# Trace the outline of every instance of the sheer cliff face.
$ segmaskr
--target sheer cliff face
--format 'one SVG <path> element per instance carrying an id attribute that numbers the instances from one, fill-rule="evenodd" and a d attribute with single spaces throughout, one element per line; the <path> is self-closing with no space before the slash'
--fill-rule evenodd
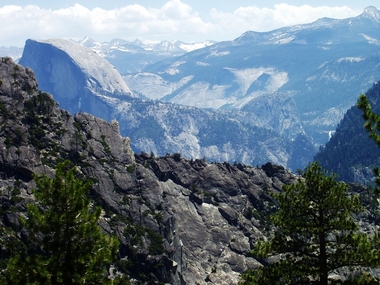
<path id="1" fill-rule="evenodd" d="M 60 105 L 74 114 L 80 111 L 85 111 L 108 120 L 110 119 L 110 113 L 109 108 L 100 98 L 104 96 L 117 97 L 130 96 L 131 92 L 120 75 L 109 62 L 98 56 L 90 50 L 74 42 L 60 39 L 41 41 L 29 40 L 26 43 L 23 56 L 20 60 L 20 64 L 32 68 L 39 79 L 39 88 L 52 94 L 60 99 Z"/>
<path id="2" fill-rule="evenodd" d="M 206 158 L 213 161 L 237 161 L 252 165 L 262 164 L 270 161 L 296 170 L 304 167 L 312 157 L 313 147 L 306 139 L 301 148 L 307 150 L 299 156 L 295 150 L 301 147 L 294 145 L 294 138 L 303 131 L 299 121 L 294 115 L 295 104 L 287 95 L 276 98 L 269 96 L 259 99 L 240 112 L 219 112 L 172 104 L 134 98 L 118 72 L 105 60 L 89 49 L 67 40 L 52 40 L 42 41 L 28 40 L 20 63 L 33 69 L 39 81 L 39 88 L 52 94 L 61 107 L 71 113 L 86 112 L 108 121 L 115 119 L 120 123 L 121 134 L 131 137 L 133 149 L 137 151 L 153 152 L 159 155 L 177 152 L 188 158 Z M 279 111 L 274 111 L 269 115 L 265 110 L 273 108 L 273 102 L 280 101 L 284 103 Z M 281 118 L 277 121 L 278 113 Z"/>
<path id="3" fill-rule="evenodd" d="M 150 280 L 173 284 L 237 284 L 241 272 L 259 265 L 256 260 L 246 255 L 257 238 L 263 236 L 265 224 L 265 213 L 271 211 L 269 191 L 278 191 L 283 183 L 291 182 L 296 178 L 281 167 L 268 164 L 262 169 L 224 163 L 211 164 L 199 159 L 190 161 L 175 155 L 159 158 L 143 154 L 137 155 L 132 152 L 129 139 L 120 135 L 118 122 L 114 121 L 110 123 L 86 113 L 79 113 L 73 117 L 66 111 L 59 109 L 52 96 L 39 90 L 32 70 L 15 64 L 9 59 L 0 59 L 0 110 L 1 114 L 0 143 L 0 198 L 1 206 L 0 227 L 9 227 L 8 233 L 0 232 L 0 239 L 21 238 L 18 217 L 25 214 L 26 204 L 32 200 L 31 190 L 33 186 L 32 173 L 52 175 L 55 163 L 63 159 L 70 159 L 84 177 L 94 182 L 91 192 L 95 204 L 103 206 L 104 215 L 100 223 L 106 232 L 117 235 L 121 244 L 119 258 L 124 262 L 128 259 L 132 277 L 145 276 Z M 8 256 L 7 247 L 0 248 L 0 256 Z M 144 233 L 136 237 L 136 228 Z M 122 272 L 126 268 L 115 267 Z"/>

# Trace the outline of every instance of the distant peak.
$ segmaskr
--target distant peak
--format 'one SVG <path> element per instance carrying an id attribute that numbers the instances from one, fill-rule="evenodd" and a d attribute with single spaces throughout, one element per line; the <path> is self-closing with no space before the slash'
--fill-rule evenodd
<path id="1" fill-rule="evenodd" d="M 81 40 L 79 41 L 80 43 L 89 42 L 90 41 L 91 42 L 95 41 L 94 40 L 87 36 L 86 36 Z"/>
<path id="2" fill-rule="evenodd" d="M 365 8 L 363 14 L 362 12 L 362 16 L 366 17 L 367 18 L 375 20 L 375 21 L 380 22 L 380 12 L 377 8 L 373 6 L 370 6 Z"/>
<path id="3" fill-rule="evenodd" d="M 89 47 L 93 45 L 94 45 L 95 41 L 91 38 L 87 36 L 85 36 L 82 40 L 78 41 L 79 44 L 83 46 Z"/>

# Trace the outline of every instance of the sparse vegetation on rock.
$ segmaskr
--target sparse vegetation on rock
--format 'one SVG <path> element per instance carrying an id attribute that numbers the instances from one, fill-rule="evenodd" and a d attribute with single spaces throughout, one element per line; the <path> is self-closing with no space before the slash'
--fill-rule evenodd
<path id="1" fill-rule="evenodd" d="M 32 70 L 19 65 L 16 77 L 18 84 L 14 84 L 14 63 L 9 59 L 0 59 L 0 65 L 0 178 L 0 266 L 3 271 L 9 259 L 16 252 L 22 251 L 30 238 L 28 230 L 21 221 L 28 218 L 28 204 L 36 203 L 32 190 L 37 188 L 33 177 L 54 177 L 54 170 L 62 161 L 69 160 L 77 169 L 77 177 L 91 183 L 89 198 L 93 206 L 103 208 L 98 224 L 104 234 L 117 237 L 119 244 L 116 261 L 107 269 L 107 276 L 119 285 L 130 279 L 137 284 L 204 284 L 211 283 L 223 285 L 237 284 L 242 273 L 260 266 L 260 261 L 248 254 L 258 240 L 270 235 L 273 230 L 268 216 L 279 208 L 272 194 L 281 191 L 283 186 L 297 181 L 297 177 L 283 167 L 268 163 L 259 168 L 237 163 L 211 163 L 203 159 L 185 159 L 180 153 L 161 157 L 132 151 L 129 138 L 120 136 L 119 124 L 97 118 L 81 111 L 73 116 L 58 107 L 52 96 L 39 90 Z M 376 220 L 375 211 L 369 211 L 362 218 L 365 225 L 372 230 L 371 221 Z M 36 134 L 31 137 L 30 130 Z"/>

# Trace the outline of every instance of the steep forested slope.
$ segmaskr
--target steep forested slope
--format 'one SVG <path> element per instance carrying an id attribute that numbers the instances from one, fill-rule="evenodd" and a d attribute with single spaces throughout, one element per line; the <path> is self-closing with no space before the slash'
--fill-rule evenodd
<path id="1" fill-rule="evenodd" d="M 352 182 L 367 182 L 370 178 L 372 173 L 371 169 L 376 166 L 380 165 L 380 148 L 376 145 L 374 141 L 369 138 L 367 133 L 364 128 L 364 121 L 362 117 L 362 111 L 355 105 L 349 109 L 342 120 L 339 124 L 336 131 L 326 146 L 319 151 L 315 158 L 322 166 L 332 172 L 336 172 L 341 180 Z M 380 82 L 376 82 L 371 89 L 365 92 L 372 106 L 372 108 L 376 113 L 380 113 L 380 106 L 379 102 L 380 94 Z"/>

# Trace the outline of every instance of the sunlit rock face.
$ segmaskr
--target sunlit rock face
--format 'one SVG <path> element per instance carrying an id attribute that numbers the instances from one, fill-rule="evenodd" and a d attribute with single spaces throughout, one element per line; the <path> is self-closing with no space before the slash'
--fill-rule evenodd
<path id="1" fill-rule="evenodd" d="M 209 110 L 165 102 L 154 101 L 135 97 L 117 71 L 102 57 L 90 49 L 71 41 L 54 39 L 43 41 L 28 40 L 20 63 L 34 68 L 40 89 L 51 93 L 60 106 L 74 114 L 80 112 L 87 112 L 108 121 L 115 119 L 119 122 L 121 134 L 132 138 L 132 148 L 137 152 L 143 151 L 160 155 L 168 153 L 178 153 L 187 158 L 206 158 L 213 161 L 241 162 L 252 165 L 262 164 L 270 161 L 293 169 L 302 168 L 312 157 L 313 147 L 306 137 L 301 149 L 307 148 L 306 152 L 299 154 L 295 151 L 299 146 L 294 139 L 304 133 L 298 117 L 294 100 L 286 93 L 259 96 L 247 104 L 238 112 L 219 110 Z M 264 83 L 271 80 L 269 75 L 261 78 Z M 256 76 L 259 71 L 248 71 Z"/>
<path id="2" fill-rule="evenodd" d="M 80 111 L 85 111 L 107 120 L 111 119 L 111 112 L 108 106 L 103 102 L 102 97 L 120 97 L 131 96 L 131 92 L 117 70 L 107 61 L 92 51 L 72 41 L 59 39 L 42 41 L 28 40 L 25 46 L 23 55 L 20 60 L 20 64 L 31 67 L 39 80 L 39 89 L 52 93 L 58 99 L 61 106 L 74 114 Z"/>

